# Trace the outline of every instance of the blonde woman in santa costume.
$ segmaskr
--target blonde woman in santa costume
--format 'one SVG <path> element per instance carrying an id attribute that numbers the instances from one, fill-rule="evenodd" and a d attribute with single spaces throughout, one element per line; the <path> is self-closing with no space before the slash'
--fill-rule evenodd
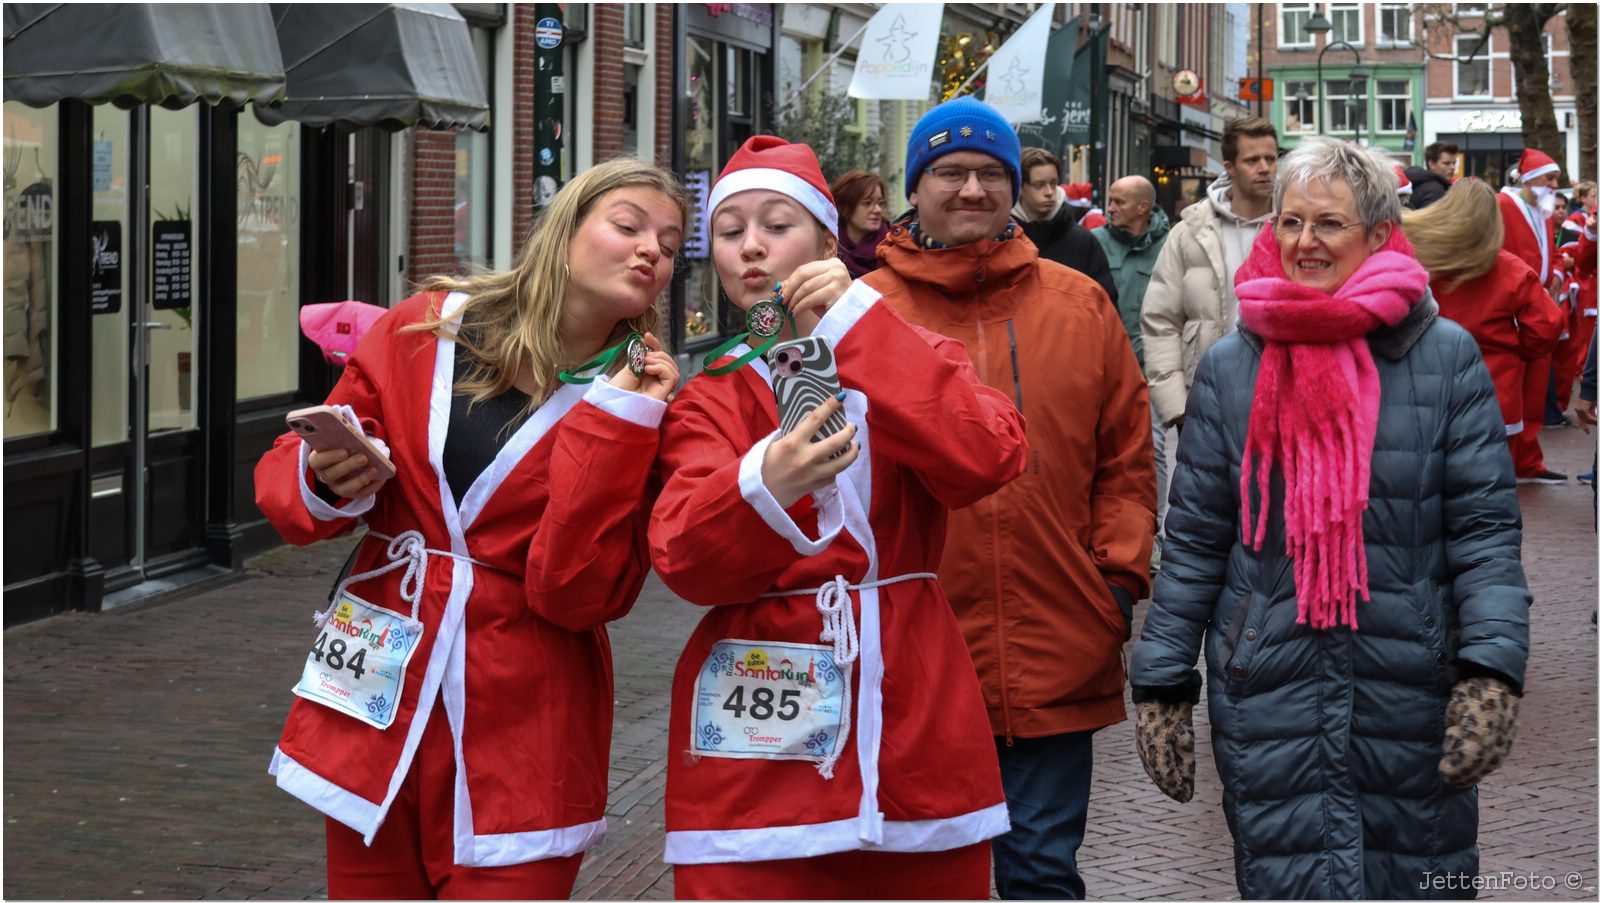
<path id="1" fill-rule="evenodd" d="M 810 148 L 759 135 L 738 150 L 713 188 L 707 207 L 713 257 L 725 294 L 749 319 L 755 335 L 717 351 L 674 401 L 663 426 L 661 468 L 666 480 L 650 524 L 652 560 L 663 580 L 686 600 L 711 607 L 687 644 L 674 674 L 666 804 L 667 852 L 679 898 L 988 898 L 989 839 L 1009 829 L 998 765 L 977 679 L 961 632 L 936 578 L 947 508 L 971 504 L 1020 474 L 1028 457 L 1022 419 L 1005 395 L 981 385 L 960 344 L 911 327 L 865 284 L 852 284 L 836 253 L 837 211 Z M 826 338 L 844 390 L 783 437 L 765 347 L 794 335 Z M 810 441 L 828 417 L 842 409 L 849 425 L 824 440 Z"/>
<path id="2" fill-rule="evenodd" d="M 287 541 L 302 545 L 369 525 L 344 594 L 316 619 L 321 627 L 271 765 L 279 786 L 327 814 L 328 890 L 332 898 L 566 898 L 585 851 L 603 839 L 612 707 L 610 650 L 604 625 L 630 610 L 649 566 L 645 538 L 660 425 L 678 371 L 653 336 L 655 301 L 670 281 L 686 225 L 686 200 L 670 174 L 632 160 L 604 163 L 576 177 L 553 199 L 511 271 L 437 280 L 389 312 L 362 341 L 328 401 L 387 449 L 397 474 L 385 481 L 363 456 L 309 451 L 293 433 L 282 437 L 256 467 L 257 504 Z M 351 681 L 357 651 L 367 673 Z M 390 686 L 350 688 L 377 678 Z"/>

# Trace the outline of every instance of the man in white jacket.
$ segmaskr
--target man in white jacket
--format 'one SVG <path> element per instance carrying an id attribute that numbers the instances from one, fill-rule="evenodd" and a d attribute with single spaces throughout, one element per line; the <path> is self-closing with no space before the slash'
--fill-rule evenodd
<path id="1" fill-rule="evenodd" d="M 1237 326 L 1237 303 L 1232 280 L 1270 213 L 1278 153 L 1277 135 L 1271 121 L 1257 117 L 1245 117 L 1228 122 L 1222 140 L 1226 175 L 1210 185 L 1207 202 L 1189 205 L 1172 229 L 1154 267 L 1141 309 L 1145 372 L 1155 413 L 1165 427 L 1181 426 L 1189 388 L 1199 360 L 1213 344 Z"/>

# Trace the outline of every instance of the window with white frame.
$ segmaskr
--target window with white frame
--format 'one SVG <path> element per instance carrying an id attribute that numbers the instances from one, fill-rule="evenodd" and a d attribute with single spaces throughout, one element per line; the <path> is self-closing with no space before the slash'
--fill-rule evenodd
<path id="1" fill-rule="evenodd" d="M 1456 60 L 1454 64 L 1455 94 L 1456 98 L 1478 98 L 1491 96 L 1489 43 L 1481 34 L 1457 35 L 1454 42 Z"/>
<path id="2" fill-rule="evenodd" d="M 1332 27 L 1330 42 L 1344 41 L 1359 47 L 1363 45 L 1363 5 L 1359 3 L 1330 3 L 1329 16 Z"/>
<path id="3" fill-rule="evenodd" d="M 1481 17 L 1484 15 L 1485 5 L 1481 2 L 1474 3 L 1452 3 L 1453 14 L 1458 17 Z"/>
<path id="4" fill-rule="evenodd" d="M 1550 80 L 1555 78 L 1553 52 L 1553 36 L 1549 31 L 1541 34 L 1544 58 L 1546 62 L 1546 79 Z M 1517 67 L 1515 59 L 1510 59 L 1509 64 L 1509 69 L 1511 73 L 1511 96 L 1515 97 L 1517 93 Z"/>
<path id="5" fill-rule="evenodd" d="M 1407 130 L 1412 108 L 1411 83 L 1405 80 L 1391 80 L 1383 79 L 1376 82 L 1376 98 L 1378 106 L 1378 131 L 1389 133 L 1403 133 Z"/>
<path id="6" fill-rule="evenodd" d="M 654 76 L 651 64 L 651 43 L 654 35 L 653 8 L 643 3 L 623 4 L 624 15 L 622 149 L 625 154 L 649 161 L 655 157 Z"/>
<path id="7" fill-rule="evenodd" d="M 1315 82 L 1310 81 L 1288 81 L 1283 83 L 1284 127 L 1285 132 L 1309 132 L 1315 130 L 1317 102 Z"/>
<path id="8" fill-rule="evenodd" d="M 1329 79 L 1326 83 L 1326 111 L 1327 119 L 1326 132 L 1365 132 L 1366 108 L 1365 100 L 1367 80 Z"/>
<path id="9" fill-rule="evenodd" d="M 1313 47 L 1314 43 L 1312 35 L 1305 27 L 1318 6 L 1313 3 L 1280 3 L 1280 24 L 1277 44 L 1282 48 Z"/>
<path id="10" fill-rule="evenodd" d="M 1391 45 L 1408 45 L 1412 39 L 1412 25 L 1413 13 L 1409 3 L 1384 3 L 1379 5 L 1378 30 L 1378 42 L 1380 46 Z"/>

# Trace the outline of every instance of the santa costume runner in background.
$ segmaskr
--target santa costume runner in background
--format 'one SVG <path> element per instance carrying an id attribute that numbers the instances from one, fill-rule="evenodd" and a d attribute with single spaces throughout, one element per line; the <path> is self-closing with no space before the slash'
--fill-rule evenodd
<path id="1" fill-rule="evenodd" d="M 664 582 L 685 600 L 710 607 L 685 647 L 673 677 L 666 799 L 666 852 L 679 898 L 988 898 L 988 840 L 1009 828 L 1003 787 L 979 685 L 961 630 L 936 578 L 948 508 L 970 504 L 1019 475 L 1027 459 L 1022 419 L 1005 395 L 981 385 L 960 344 L 908 326 L 875 292 L 858 281 L 828 309 L 812 332 L 830 344 L 861 454 L 828 486 L 783 509 L 762 481 L 763 460 L 780 427 L 768 361 L 758 357 L 726 375 L 699 374 L 674 399 L 663 426 L 660 466 L 665 482 L 650 524 L 651 559 Z M 810 149 L 758 137 L 735 154 L 710 195 L 708 221 L 720 202 L 745 189 L 767 189 L 789 196 L 826 225 L 833 205 Z M 747 353 L 741 344 L 724 361 Z"/>
<path id="2" fill-rule="evenodd" d="M 1552 220 L 1552 212 L 1527 202 L 1520 191 L 1501 191 L 1496 197 L 1504 221 L 1505 239 L 1503 248 L 1523 261 L 1537 275 L 1540 286 L 1546 286 L 1550 279 L 1555 251 L 1555 224 Z M 1516 475 L 1520 478 L 1534 478 L 1547 470 L 1538 438 L 1544 422 L 1544 409 L 1554 353 L 1526 362 L 1523 378 L 1523 429 L 1510 438 Z M 1557 164 L 1546 154 L 1534 148 L 1526 148 L 1519 161 L 1520 183 L 1525 186 L 1531 180 L 1558 170 Z"/>
<path id="3" fill-rule="evenodd" d="M 1592 223 L 1578 229 L 1578 239 L 1558 248 L 1559 257 L 1573 261 L 1570 270 L 1565 270 L 1561 289 L 1567 316 L 1567 331 L 1571 336 L 1558 348 L 1553 362 L 1558 408 L 1564 413 L 1569 407 L 1574 384 L 1585 363 L 1597 320 L 1596 285 L 1596 245 Z"/>

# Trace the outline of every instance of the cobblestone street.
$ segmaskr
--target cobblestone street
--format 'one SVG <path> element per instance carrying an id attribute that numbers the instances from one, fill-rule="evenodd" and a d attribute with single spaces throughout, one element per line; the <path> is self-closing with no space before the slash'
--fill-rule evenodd
<path id="1" fill-rule="evenodd" d="M 301 550 L 282 549 L 258 558 L 240 579 L 189 598 L 97 615 L 71 614 L 7 630 L 4 637 L 4 897 L 11 899 L 307 899 L 325 896 L 322 817 L 275 787 L 266 769 L 312 629 L 308 615 L 322 600 L 350 545 L 347 541 Z M 1524 486 L 1525 563 L 1534 592 L 1532 649 L 1518 739 L 1510 760 L 1481 787 L 1482 872 L 1530 883 L 1480 890 L 1479 898 L 1588 899 L 1596 898 L 1596 632 L 1589 619 L 1596 606 L 1596 550 L 1588 487 Z M 674 598 L 653 577 L 632 614 L 611 628 L 616 670 L 616 725 L 610 774 L 609 839 L 586 857 L 574 895 L 583 899 L 670 899 L 672 872 L 661 860 L 669 685 L 676 656 L 701 611 Z M 1167 800 L 1148 782 L 1134 753 L 1129 722 L 1105 730 L 1098 739 L 1088 838 L 1080 859 L 1092 898 L 1221 899 L 1235 898 L 1232 852 L 1201 707 L 1197 797 L 1185 806 Z M 1569 474 L 1588 469 L 1594 439 L 1568 428 L 1544 433 L 1550 465 Z"/>

